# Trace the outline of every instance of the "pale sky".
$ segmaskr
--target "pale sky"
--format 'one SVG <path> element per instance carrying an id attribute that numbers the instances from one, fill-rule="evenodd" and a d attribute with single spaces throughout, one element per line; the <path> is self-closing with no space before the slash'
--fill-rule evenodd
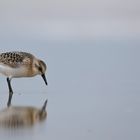
<path id="1" fill-rule="evenodd" d="M 0 0 L 0 13 L 1 23 L 0 28 L 5 35 L 1 34 L 0 36 L 6 36 L 10 35 L 15 34 L 15 38 L 20 36 L 22 33 L 22 37 L 26 37 L 35 39 L 39 38 L 44 40 L 48 39 L 53 40 L 53 39 L 60 40 L 66 39 L 70 40 L 81 39 L 89 40 L 103 38 L 127 38 L 125 39 L 133 38 L 139 39 L 140 35 L 140 27 L 139 29 L 140 21 L 140 1 L 138 0 L 78 0 L 26 0 L 22 1 L 16 0 Z"/>
<path id="2" fill-rule="evenodd" d="M 26 0 L 22 1 L 16 0 L 0 0 L 0 11 L 1 16 L 6 18 L 15 17 L 30 18 L 28 17 L 38 18 L 42 17 L 43 18 L 49 18 L 47 17 L 54 18 L 68 18 L 72 17 L 83 18 L 87 17 L 92 18 L 109 18 L 115 16 L 113 17 L 124 18 L 139 18 L 140 10 L 140 1 L 138 0 L 88 0 Z"/>

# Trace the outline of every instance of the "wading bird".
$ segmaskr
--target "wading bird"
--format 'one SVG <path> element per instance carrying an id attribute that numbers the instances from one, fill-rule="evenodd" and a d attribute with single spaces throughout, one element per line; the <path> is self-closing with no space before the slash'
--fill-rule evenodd
<path id="1" fill-rule="evenodd" d="M 45 62 L 37 58 L 33 55 L 29 53 L 25 52 L 7 52 L 5 53 L 1 53 L 0 56 L 0 73 L 6 76 L 7 77 L 7 81 L 9 90 L 9 98 L 7 104 L 7 106 L 10 106 L 13 93 L 12 86 L 11 87 L 11 82 L 12 78 L 28 77 L 32 77 L 37 75 L 41 75 L 44 80 L 46 85 L 47 85 L 47 81 L 45 75 L 46 70 L 47 68 Z"/>

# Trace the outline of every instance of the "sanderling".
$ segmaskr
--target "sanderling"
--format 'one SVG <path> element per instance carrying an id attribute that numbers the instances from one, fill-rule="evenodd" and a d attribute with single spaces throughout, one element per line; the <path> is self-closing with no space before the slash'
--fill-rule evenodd
<path id="1" fill-rule="evenodd" d="M 9 98 L 7 104 L 7 106 L 10 106 L 13 93 L 12 86 L 11 87 L 11 82 L 12 78 L 27 77 L 32 77 L 36 75 L 41 75 L 44 80 L 46 85 L 47 85 L 47 81 L 45 75 L 46 68 L 47 68 L 45 63 L 41 60 L 37 58 L 33 55 L 29 53 L 23 52 L 8 52 L 4 53 L 1 53 L 0 56 L 0 73 L 6 76 L 7 77 L 7 81 L 9 90 Z"/>
<path id="2" fill-rule="evenodd" d="M 36 123 L 39 122 L 41 122 L 45 120 L 47 116 L 46 105 L 47 107 L 47 100 L 46 100 L 43 106 L 44 107 L 38 108 L 30 106 L 11 106 L 0 111 L 0 126 L 5 127 L 13 128 L 13 127 L 15 128 L 27 126 L 31 126 Z"/>

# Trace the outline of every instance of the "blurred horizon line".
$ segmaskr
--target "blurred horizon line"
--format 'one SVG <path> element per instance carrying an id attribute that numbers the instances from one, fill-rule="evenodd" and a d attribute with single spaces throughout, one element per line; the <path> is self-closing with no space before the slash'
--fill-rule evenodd
<path id="1" fill-rule="evenodd" d="M 80 40 L 89 41 L 103 39 L 133 39 L 138 40 L 140 36 L 140 28 L 136 28 L 140 25 L 140 21 L 139 19 L 135 20 L 130 20 L 126 19 L 120 20 L 115 19 L 95 20 L 92 19 L 88 20 L 82 20 L 84 19 L 78 20 L 69 20 L 53 19 L 51 20 L 23 20 L 7 22 L 7 24 L 1 23 L 0 27 L 3 34 L 0 35 L 1 39 L 4 40 L 8 38 L 12 40 L 13 39 L 18 39 L 22 40 L 23 38 L 28 40 L 29 39 L 34 40 L 38 39 L 39 40 L 54 40 L 58 41 L 67 40 Z"/>

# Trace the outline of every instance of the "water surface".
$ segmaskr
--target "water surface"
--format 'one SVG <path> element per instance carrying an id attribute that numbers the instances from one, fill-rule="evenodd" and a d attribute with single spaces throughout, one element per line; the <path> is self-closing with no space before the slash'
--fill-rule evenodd
<path id="1" fill-rule="evenodd" d="M 80 43 L 68 42 L 64 43 L 56 42 L 51 44 L 47 43 L 31 43 L 31 48 L 27 45 L 25 48 L 23 44 L 19 47 L 18 45 L 12 48 L 6 48 L 6 50 L 23 50 L 31 52 L 35 54 L 46 62 L 48 66 L 47 74 L 48 86 L 46 87 L 41 77 L 39 76 L 32 78 L 13 79 L 12 83 L 14 92 L 12 103 L 14 105 L 20 105 L 25 106 L 29 105 L 37 107 L 41 107 L 47 97 L 48 99 L 48 108 L 47 106 L 48 115 L 47 119 L 44 123 L 38 124 L 31 128 L 15 130 L 9 130 L 1 129 L 0 132 L 1 139 L 27 139 L 31 138 L 35 140 L 42 139 L 57 140 L 55 139 L 68 140 L 110 140 L 125 140 L 123 139 L 132 140 L 139 140 L 140 136 L 139 130 L 140 130 L 140 86 L 140 68 L 139 63 L 140 57 L 139 53 L 140 49 L 138 45 L 133 46 L 133 43 L 125 41 L 127 42 L 115 42 L 85 43 Z M 1 86 L 0 91 L 0 108 L 5 108 L 8 96 L 8 89 L 6 83 L 5 77 L 1 77 L 0 82 Z"/>

